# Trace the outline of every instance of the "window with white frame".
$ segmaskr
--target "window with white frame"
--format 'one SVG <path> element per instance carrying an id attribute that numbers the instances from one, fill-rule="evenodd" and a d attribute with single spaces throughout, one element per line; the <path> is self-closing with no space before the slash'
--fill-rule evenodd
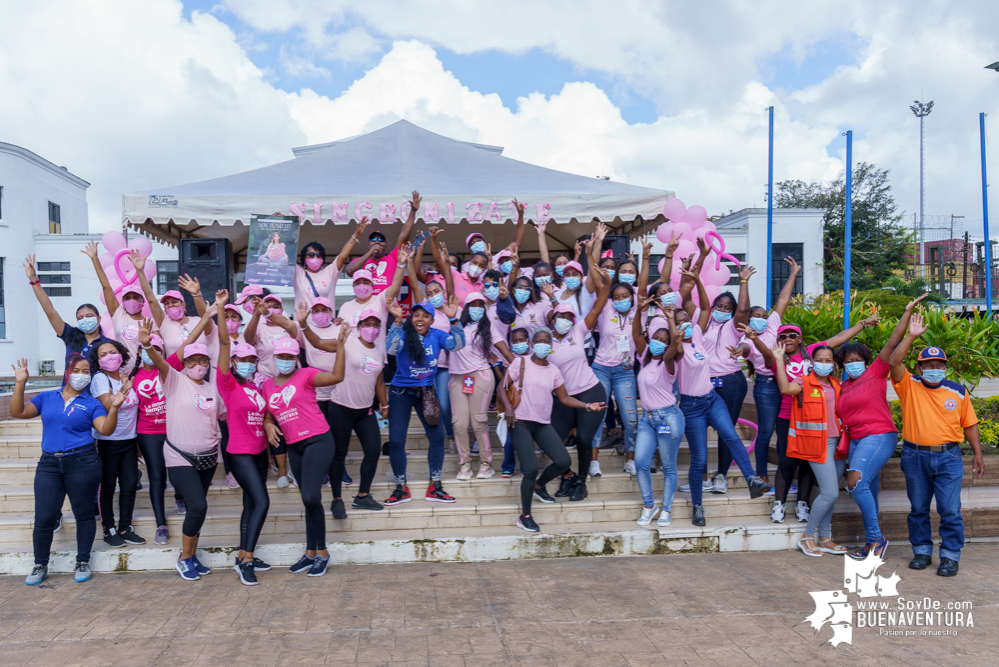
<path id="1" fill-rule="evenodd" d="M 72 296 L 71 289 L 71 262 L 38 262 L 36 268 L 39 280 L 45 293 L 51 297 L 67 297 Z"/>

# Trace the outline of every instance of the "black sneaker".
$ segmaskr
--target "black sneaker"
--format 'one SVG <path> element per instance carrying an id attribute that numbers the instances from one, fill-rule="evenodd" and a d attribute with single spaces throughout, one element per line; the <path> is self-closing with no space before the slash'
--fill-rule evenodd
<path id="1" fill-rule="evenodd" d="M 339 520 L 347 519 L 347 514 L 345 510 L 345 506 L 342 499 L 334 499 L 331 504 L 331 511 L 334 519 Z"/>
<path id="2" fill-rule="evenodd" d="M 550 495 L 544 487 L 539 487 L 534 489 L 534 498 L 544 503 L 556 503 L 555 499 Z"/>
<path id="3" fill-rule="evenodd" d="M 126 543 L 136 545 L 146 544 L 146 540 L 136 534 L 131 525 L 125 530 L 118 533 L 123 538 Z"/>
<path id="4" fill-rule="evenodd" d="M 753 476 L 748 478 L 749 491 L 751 499 L 758 498 L 770 490 L 771 486 L 769 483 L 765 482 L 758 476 Z"/>
<path id="5" fill-rule="evenodd" d="M 255 568 L 253 562 L 238 562 L 234 568 L 239 575 L 241 583 L 247 586 L 253 586 L 259 583 L 256 577 Z"/>
<path id="6" fill-rule="evenodd" d="M 316 556 L 307 576 L 312 577 L 319 577 L 324 576 L 327 570 L 330 558 L 330 557 L 324 558 L 318 555 Z"/>
<path id="7" fill-rule="evenodd" d="M 382 444 L 382 455 L 387 457 L 388 455 L 389 457 L 390 447 L 388 441 Z"/>
<path id="8" fill-rule="evenodd" d="M 125 539 L 113 528 L 109 528 L 104 537 L 105 543 L 114 548 L 120 548 L 125 546 Z"/>
<path id="9" fill-rule="evenodd" d="M 455 503 L 456 499 L 452 496 L 444 491 L 440 481 L 434 481 L 428 488 L 425 498 L 426 502 L 451 503 Z"/>
<path id="10" fill-rule="evenodd" d="M 271 565 L 267 563 L 256 557 L 254 557 L 252 563 L 253 561 L 254 570 L 259 571 L 267 571 L 271 569 Z"/>
<path id="11" fill-rule="evenodd" d="M 540 532 L 540 528 L 530 515 L 521 515 L 518 519 L 517 526 L 529 532 Z"/>
<path id="12" fill-rule="evenodd" d="M 571 501 L 581 501 L 588 497 L 588 491 L 585 483 L 580 480 L 573 487 L 569 499 Z"/>
<path id="13" fill-rule="evenodd" d="M 910 561 L 909 566 L 910 569 L 919 570 L 923 570 L 932 564 L 932 558 L 930 555 L 918 554 Z"/>
<path id="14" fill-rule="evenodd" d="M 567 477 L 562 477 L 558 489 L 554 495 L 555 498 L 568 497 L 571 493 L 573 486 L 580 480 L 577 474 L 573 473 Z"/>
<path id="15" fill-rule="evenodd" d="M 702 527 L 706 525 L 706 522 L 704 514 L 703 507 L 698 505 L 693 506 L 692 520 L 692 524 L 696 526 L 700 526 Z"/>
<path id="16" fill-rule="evenodd" d="M 373 496 L 370 494 L 363 496 L 355 496 L 351 507 L 358 509 L 365 509 L 378 511 L 384 509 L 383 505 L 374 500 Z"/>
<path id="17" fill-rule="evenodd" d="M 291 566 L 288 570 L 292 573 L 301 573 L 310 570 L 315 560 L 316 559 L 306 556 L 308 555 L 303 555 L 298 562 Z"/>
<path id="18" fill-rule="evenodd" d="M 940 576 L 949 577 L 955 576 L 958 572 L 959 566 L 959 562 L 949 558 L 941 557 L 940 562 L 936 574 Z"/>
<path id="19" fill-rule="evenodd" d="M 384 505 L 391 506 L 411 502 L 411 495 L 407 486 L 397 485 L 395 491 L 384 501 Z"/>

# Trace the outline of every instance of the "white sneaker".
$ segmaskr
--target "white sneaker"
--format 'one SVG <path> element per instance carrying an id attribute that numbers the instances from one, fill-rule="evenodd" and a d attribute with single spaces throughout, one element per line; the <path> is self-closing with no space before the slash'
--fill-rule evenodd
<path id="1" fill-rule="evenodd" d="M 671 523 L 671 512 L 663 510 L 660 514 L 657 523 L 657 527 L 661 528 L 668 527 Z"/>
<path id="2" fill-rule="evenodd" d="M 287 475 L 291 484 L 294 485 L 298 489 L 299 485 L 293 473 L 289 470 Z"/>
<path id="3" fill-rule="evenodd" d="M 278 488 L 285 488 L 289 486 L 289 480 L 287 475 L 279 477 L 276 484 Z"/>
<path id="4" fill-rule="evenodd" d="M 589 471 L 589 477 L 597 477 L 602 476 L 602 474 L 599 462 L 600 461 L 594 460 L 590 462 Z"/>
<path id="5" fill-rule="evenodd" d="M 684 493 L 690 493 L 690 484 L 688 483 L 680 486 L 679 485 L 678 491 Z"/>
<path id="6" fill-rule="evenodd" d="M 702 480 L 702 491 L 712 491 L 714 487 L 713 481 L 709 477 L 709 479 Z"/>
<path id="7" fill-rule="evenodd" d="M 650 524 L 655 517 L 659 509 L 656 505 L 650 508 L 643 507 L 640 517 L 637 521 L 637 526 L 646 526 Z"/>
<path id="8" fill-rule="evenodd" d="M 809 518 L 810 509 L 807 503 L 803 501 L 797 501 L 795 511 L 796 517 L 799 522 L 807 522 Z"/>
<path id="9" fill-rule="evenodd" d="M 785 504 L 779 501 L 774 501 L 773 510 L 770 517 L 771 522 L 776 523 L 783 523 L 785 518 Z"/>
<path id="10" fill-rule="evenodd" d="M 495 475 L 495 471 L 489 463 L 482 463 L 476 476 L 477 479 L 487 479 L 492 477 Z"/>
<path id="11" fill-rule="evenodd" d="M 720 474 L 719 474 L 714 477 L 711 493 L 716 494 L 727 494 L 727 478 Z"/>
<path id="12" fill-rule="evenodd" d="M 471 479 L 472 472 L 470 463 L 466 462 L 467 463 L 462 464 L 456 478 L 459 481 L 467 481 Z"/>
<path id="13" fill-rule="evenodd" d="M 633 476 L 635 476 L 637 472 L 636 467 L 634 460 L 626 460 L 624 464 L 624 472 L 625 472 Z"/>

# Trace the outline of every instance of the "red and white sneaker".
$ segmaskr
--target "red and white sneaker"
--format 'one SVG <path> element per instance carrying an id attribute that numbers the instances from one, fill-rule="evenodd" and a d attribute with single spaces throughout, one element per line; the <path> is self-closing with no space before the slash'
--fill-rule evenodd
<path id="1" fill-rule="evenodd" d="M 398 504 L 411 502 L 412 498 L 409 490 L 407 486 L 398 485 L 393 493 L 382 503 L 387 506 L 398 505 Z"/>
<path id="2" fill-rule="evenodd" d="M 450 503 L 456 502 L 456 499 L 445 492 L 438 482 L 431 485 L 428 489 L 426 495 L 425 500 L 429 502 Z"/>

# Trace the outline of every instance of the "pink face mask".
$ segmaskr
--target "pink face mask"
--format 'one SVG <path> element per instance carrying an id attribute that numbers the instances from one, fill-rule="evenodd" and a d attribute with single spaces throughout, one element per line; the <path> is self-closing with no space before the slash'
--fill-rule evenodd
<path id="1" fill-rule="evenodd" d="M 332 313 L 326 312 L 312 312 L 312 321 L 317 327 L 324 328 L 328 327 L 331 324 L 333 317 Z"/>
<path id="2" fill-rule="evenodd" d="M 251 300 L 247 300 L 242 306 L 243 311 L 248 314 L 252 315 L 254 311 L 254 306 Z"/>
<path id="3" fill-rule="evenodd" d="M 127 313 L 134 315 L 139 313 L 143 308 L 144 303 L 142 301 L 134 299 L 127 299 L 122 304 Z"/>
<path id="4" fill-rule="evenodd" d="M 237 333 L 239 329 L 240 323 L 239 321 L 231 320 L 226 320 L 226 326 L 229 334 L 233 334 Z"/>
<path id="5" fill-rule="evenodd" d="M 181 320 L 184 316 L 184 307 L 180 306 L 173 306 L 164 309 L 165 314 L 172 320 L 176 321 Z"/>
<path id="6" fill-rule="evenodd" d="M 353 286 L 353 290 L 356 297 L 360 299 L 365 299 L 371 296 L 373 292 L 373 286 L 368 284 L 362 283 L 355 283 Z"/>
<path id="7" fill-rule="evenodd" d="M 311 258 L 306 258 L 305 263 L 307 268 L 312 271 L 318 271 L 322 267 L 323 263 L 323 259 L 316 257 L 309 257 Z"/>
<path id="8" fill-rule="evenodd" d="M 116 353 L 106 355 L 99 360 L 99 364 L 103 370 L 111 372 L 118 370 L 122 364 L 122 355 Z"/>
<path id="9" fill-rule="evenodd" d="M 269 310 L 272 316 L 283 315 L 283 310 L 280 308 L 275 308 L 273 307 L 269 309 Z"/>
<path id="10" fill-rule="evenodd" d="M 363 327 L 359 328 L 360 337 L 368 343 L 373 343 L 377 340 L 380 330 L 378 327 L 372 327 Z"/>
<path id="11" fill-rule="evenodd" d="M 188 376 L 195 380 L 199 380 L 204 378 L 208 371 L 208 367 L 199 364 L 187 369 Z"/>

